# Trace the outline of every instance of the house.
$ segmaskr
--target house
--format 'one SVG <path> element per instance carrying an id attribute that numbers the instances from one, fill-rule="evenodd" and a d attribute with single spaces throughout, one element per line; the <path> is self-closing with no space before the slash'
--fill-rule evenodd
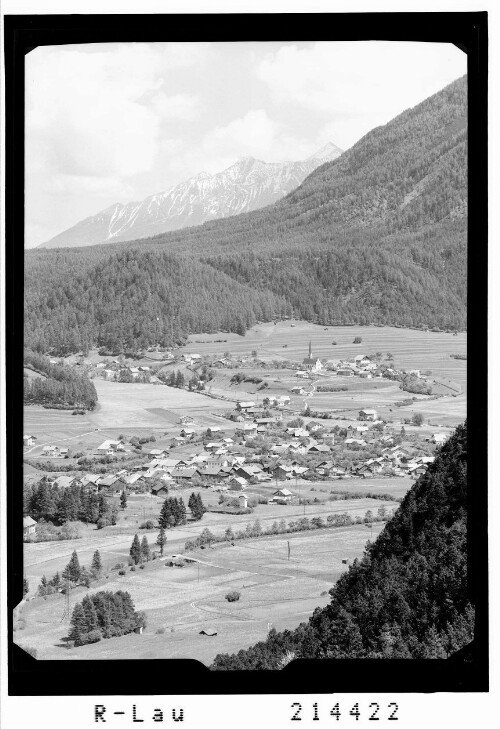
<path id="1" fill-rule="evenodd" d="M 372 421 L 376 420 L 377 416 L 377 411 L 373 409 L 362 409 L 361 411 L 360 409 L 358 416 L 358 420 L 367 421 Z"/>
<path id="2" fill-rule="evenodd" d="M 280 464 L 272 468 L 271 473 L 273 478 L 281 480 L 292 478 L 293 474 L 292 467 L 287 466 Z"/>
<path id="3" fill-rule="evenodd" d="M 359 374 L 360 378 L 367 379 L 372 379 L 372 373 L 368 371 L 361 371 Z"/>
<path id="4" fill-rule="evenodd" d="M 29 516 L 25 516 L 23 519 L 23 539 L 36 534 L 36 530 L 37 522 Z"/>
<path id="5" fill-rule="evenodd" d="M 63 476 L 57 477 L 53 484 L 59 488 L 62 489 L 68 488 L 73 485 L 76 480 L 76 476 Z"/>
<path id="6" fill-rule="evenodd" d="M 226 477 L 227 474 L 223 472 L 219 465 L 207 465 L 206 467 L 199 469 L 199 476 L 207 480 L 214 481 L 219 481 L 221 478 Z"/>
<path id="7" fill-rule="evenodd" d="M 281 488 L 283 489 L 279 489 L 273 493 L 273 499 L 271 500 L 283 500 L 287 501 L 292 500 L 293 496 L 292 492 L 285 488 Z"/>
<path id="8" fill-rule="evenodd" d="M 24 435 L 23 438 L 23 446 L 26 447 L 30 447 L 35 445 L 36 437 L 29 435 Z"/>
<path id="9" fill-rule="evenodd" d="M 98 489 L 101 490 L 105 488 L 111 488 L 115 486 L 120 479 L 120 477 L 115 474 L 110 474 L 99 481 L 98 485 Z"/>
<path id="10" fill-rule="evenodd" d="M 173 447 L 179 446 L 182 445 L 185 441 L 185 439 L 181 437 L 173 437 L 170 442 L 170 446 Z"/>
<path id="11" fill-rule="evenodd" d="M 308 452 L 313 453 L 330 453 L 330 447 L 326 445 L 316 444 L 311 446 L 308 450 Z"/>
<path id="12" fill-rule="evenodd" d="M 153 449 L 149 451 L 149 455 L 155 458 L 162 458 L 169 452 L 164 449 Z"/>
<path id="13" fill-rule="evenodd" d="M 296 387 L 292 387 L 291 390 L 292 393 L 298 395 L 303 395 L 305 391 L 303 387 L 297 386 Z"/>
<path id="14" fill-rule="evenodd" d="M 284 395 L 279 397 L 279 403 L 288 404 L 290 403 L 290 398 L 288 395 Z"/>
<path id="15" fill-rule="evenodd" d="M 367 357 L 364 355 L 356 355 L 354 359 L 355 364 L 359 367 L 366 367 L 366 366 L 371 364 L 371 360 Z"/>
<path id="16" fill-rule="evenodd" d="M 181 469 L 177 468 L 172 470 L 170 476 L 175 480 L 179 482 L 190 482 L 194 476 L 198 475 L 198 470 L 195 468 L 187 468 Z"/>
<path id="17" fill-rule="evenodd" d="M 124 444 L 122 440 L 105 440 L 96 450 L 97 455 L 111 455 L 115 452 L 119 451 L 123 452 L 125 449 Z"/>
<path id="18" fill-rule="evenodd" d="M 180 436 L 182 437 L 189 438 L 193 438 L 196 432 L 193 428 L 183 428 L 180 432 Z"/>
<path id="19" fill-rule="evenodd" d="M 53 445 L 47 445 L 43 447 L 42 451 L 42 455 L 45 456 L 50 456 L 54 457 L 59 455 L 59 449 L 57 446 Z"/>
<path id="20" fill-rule="evenodd" d="M 346 368 L 345 367 L 337 369 L 337 375 L 347 377 L 354 376 L 354 371 L 350 368 Z"/>
<path id="21" fill-rule="evenodd" d="M 234 490 L 244 490 L 247 486 L 247 481 L 244 477 L 232 476 L 228 481 L 228 486 Z"/>
<path id="22" fill-rule="evenodd" d="M 236 409 L 240 411 L 244 412 L 250 409 L 255 408 L 255 402 L 249 401 L 238 401 L 236 405 Z"/>
<path id="23" fill-rule="evenodd" d="M 306 371 L 317 371 L 322 370 L 323 366 L 321 362 L 318 358 L 314 358 L 312 355 L 312 349 L 311 342 L 309 342 L 309 349 L 308 356 L 303 359 L 302 366 Z"/>
<path id="24" fill-rule="evenodd" d="M 129 487 L 134 485 L 143 478 L 142 474 L 140 473 L 135 473 L 131 474 L 122 476 L 122 480 L 126 486 L 130 486 Z M 167 472 L 162 472 L 165 473 Z"/>
<path id="25" fill-rule="evenodd" d="M 159 484 L 155 484 L 151 487 L 151 491 L 152 495 L 157 496 L 163 497 L 168 495 L 168 484 L 166 483 L 163 483 Z"/>
<path id="26" fill-rule="evenodd" d="M 429 440 L 433 443 L 437 445 L 441 445 L 445 443 L 448 438 L 448 435 L 443 433 L 434 433 L 436 434 L 432 434 Z"/>

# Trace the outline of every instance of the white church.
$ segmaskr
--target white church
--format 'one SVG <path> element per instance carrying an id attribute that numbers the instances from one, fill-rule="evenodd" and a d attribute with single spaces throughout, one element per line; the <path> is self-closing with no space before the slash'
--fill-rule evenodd
<path id="1" fill-rule="evenodd" d="M 312 355 L 312 349 L 311 342 L 309 342 L 309 350 L 308 357 L 304 358 L 302 364 L 303 368 L 309 371 L 317 371 L 322 370 L 323 366 L 321 362 L 318 358 L 314 358 Z"/>

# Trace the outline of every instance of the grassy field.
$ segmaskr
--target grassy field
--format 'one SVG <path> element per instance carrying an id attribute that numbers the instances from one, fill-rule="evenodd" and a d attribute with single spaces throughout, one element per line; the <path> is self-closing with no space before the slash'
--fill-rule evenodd
<path id="1" fill-rule="evenodd" d="M 233 652 L 264 639 L 271 626 L 278 630 L 295 627 L 310 616 L 316 607 L 328 604 L 329 596 L 324 594 L 347 568 L 341 561 L 360 557 L 370 532 L 365 525 L 355 526 L 263 538 L 219 545 L 190 555 L 202 561 L 182 568 L 168 568 L 159 560 L 148 564 L 144 570 L 129 571 L 122 577 L 113 572 L 90 592 L 102 589 L 129 591 L 138 609 L 146 611 L 148 624 L 143 634 L 105 640 L 97 644 L 69 650 L 63 639 L 68 631 L 68 623 L 63 620 L 66 599 L 60 594 L 31 600 L 22 609 L 22 622 L 14 634 L 16 642 L 36 648 L 40 659 L 73 659 L 89 660 L 139 658 L 193 658 L 208 665 L 218 652 Z M 242 594 L 239 603 L 229 603 L 223 598 L 229 590 L 237 590 Z M 88 590 L 79 588 L 71 593 L 71 606 L 80 600 Z M 218 631 L 217 637 L 200 636 L 202 628 L 211 626 Z M 379 523 L 373 525 L 373 539 L 384 526 Z M 290 541 L 290 560 L 286 543 Z"/>
<path id="2" fill-rule="evenodd" d="M 466 387 L 467 361 L 451 359 L 450 354 L 466 354 L 467 333 L 450 334 L 386 327 L 324 327 L 300 321 L 293 322 L 287 321 L 274 324 L 261 324 L 248 331 L 244 337 L 234 334 L 224 334 L 225 343 L 215 342 L 222 335 L 191 335 L 188 343 L 181 351 L 203 354 L 221 353 L 228 351 L 235 355 L 250 354 L 254 348 L 262 359 L 291 359 L 300 361 L 307 355 L 308 345 L 311 340 L 313 356 L 330 359 L 349 359 L 358 354 L 370 354 L 380 351 L 385 355 L 392 352 L 395 367 L 407 369 L 430 369 L 436 377 L 448 377 Z M 356 336 L 362 337 L 362 343 L 354 346 L 353 341 Z"/>
<path id="3" fill-rule="evenodd" d="M 208 512 L 200 522 L 189 522 L 183 527 L 178 527 L 167 532 L 167 550 L 175 553 L 183 548 L 186 541 L 197 537 L 206 526 L 216 535 L 223 535 L 229 525 L 235 530 L 244 530 L 247 524 L 259 519 L 264 529 L 270 527 L 274 521 L 284 519 L 288 522 L 305 516 L 311 517 L 345 512 L 353 516 L 364 516 L 369 508 L 375 513 L 382 503 L 389 509 L 397 507 L 396 503 L 367 498 L 336 501 L 327 501 L 330 490 L 369 493 L 385 493 L 395 497 L 402 496 L 412 483 L 409 478 L 402 479 L 361 479 L 316 483 L 307 482 L 287 483 L 289 489 L 305 498 L 319 498 L 319 503 L 305 505 L 294 505 L 258 504 L 252 514 L 239 515 Z M 68 562 L 73 550 L 77 550 L 81 564 L 89 566 L 94 551 L 98 549 L 106 567 L 111 568 L 118 562 L 127 560 L 134 533 L 146 534 L 151 545 L 155 545 L 158 530 L 139 530 L 140 524 L 148 519 L 157 519 L 164 499 L 150 494 L 129 495 L 127 509 L 119 512 L 117 525 L 98 530 L 92 525 L 81 525 L 82 538 L 74 540 L 36 543 L 25 543 L 24 548 L 24 567 L 31 591 L 35 591 L 42 576 L 52 577 L 57 571 L 62 571 Z M 202 489 L 201 493 L 204 504 L 208 507 L 218 507 L 219 494 L 211 489 Z M 246 493 L 271 495 L 277 488 L 274 482 L 254 489 L 250 486 Z M 172 495 L 181 496 L 187 502 L 193 489 L 172 490 Z M 111 500 L 119 506 L 118 496 Z"/>
<path id="4" fill-rule="evenodd" d="M 204 355 L 228 351 L 235 356 L 255 352 L 263 361 L 282 360 L 301 361 L 306 354 L 310 340 L 314 356 L 330 359 L 352 359 L 356 354 L 391 353 L 396 368 L 429 370 L 442 384 L 436 385 L 436 392 L 445 396 L 430 401 L 426 396 L 417 396 L 413 405 L 401 408 L 394 406 L 396 402 L 414 396 L 401 390 L 398 383 L 380 379 L 368 380 L 355 377 L 347 378 L 323 372 L 316 375 L 314 381 L 298 379 L 291 370 L 268 370 L 244 368 L 238 371 L 250 376 L 258 376 L 268 387 L 260 390 L 261 384 L 243 383 L 236 385 L 230 383 L 234 370 L 218 370 L 210 388 L 213 393 L 230 398 L 253 399 L 260 403 L 270 394 L 277 395 L 290 394 L 290 410 L 302 410 L 306 402 L 317 411 L 336 410 L 345 417 L 355 419 L 360 408 L 375 407 L 384 420 L 399 422 L 404 418 L 411 418 L 415 412 L 422 412 L 426 420 L 436 425 L 455 426 L 466 418 L 466 361 L 452 359 L 449 354 L 463 354 L 466 350 L 466 333 L 456 335 L 383 327 L 323 327 L 303 322 L 280 322 L 276 325 L 268 324 L 257 325 L 243 337 L 228 333 L 226 343 L 214 342 L 221 335 L 204 335 L 202 344 L 200 335 L 193 335 L 184 350 Z M 331 393 L 318 392 L 316 387 L 326 384 L 348 387 L 347 391 Z M 299 384 L 305 388 L 304 395 L 292 395 L 289 389 Z M 354 336 L 361 336 L 362 344 L 353 345 Z"/>

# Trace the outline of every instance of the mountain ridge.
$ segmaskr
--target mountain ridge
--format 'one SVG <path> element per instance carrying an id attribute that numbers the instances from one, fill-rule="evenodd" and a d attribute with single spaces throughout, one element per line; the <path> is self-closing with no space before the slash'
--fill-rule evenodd
<path id="1" fill-rule="evenodd" d="M 182 182 L 163 191 L 152 194 L 142 200 L 125 203 L 117 202 L 88 217 L 42 244 L 37 248 L 70 247 L 124 241 L 147 237 L 217 219 L 251 211 L 271 204 L 298 186 L 309 173 L 325 162 L 337 158 L 343 151 L 330 141 L 305 160 L 285 162 L 265 162 L 250 156 L 241 157 L 236 162 L 220 172 L 212 174 L 203 171 Z"/>

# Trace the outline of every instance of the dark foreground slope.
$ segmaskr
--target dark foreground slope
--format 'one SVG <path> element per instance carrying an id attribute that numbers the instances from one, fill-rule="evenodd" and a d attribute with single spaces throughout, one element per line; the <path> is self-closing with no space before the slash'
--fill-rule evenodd
<path id="1" fill-rule="evenodd" d="M 85 248 L 32 251 L 26 255 L 26 337 L 37 350 L 72 351 L 96 345 L 128 347 L 131 336 L 140 346 L 161 343 L 170 346 L 190 332 L 226 330 L 242 332 L 255 321 L 293 316 L 324 324 L 376 324 L 464 329 L 466 322 L 467 190 L 467 88 L 465 76 L 384 126 L 373 130 L 339 158 L 320 167 L 284 200 L 257 211 L 136 242 Z M 218 314 L 220 295 L 229 316 Z"/>
<path id="2" fill-rule="evenodd" d="M 270 632 L 268 639 L 234 655 L 217 655 L 212 668 L 222 670 L 245 669 L 277 669 L 293 658 L 447 658 L 473 640 L 474 612 L 467 592 L 467 523 L 466 504 L 467 482 L 467 427 L 458 427 L 451 439 L 443 446 L 436 460 L 410 490 L 395 515 L 360 561 L 356 561 L 331 590 L 331 603 L 323 609 L 317 609 L 307 624 L 303 623 L 294 631 Z"/>

